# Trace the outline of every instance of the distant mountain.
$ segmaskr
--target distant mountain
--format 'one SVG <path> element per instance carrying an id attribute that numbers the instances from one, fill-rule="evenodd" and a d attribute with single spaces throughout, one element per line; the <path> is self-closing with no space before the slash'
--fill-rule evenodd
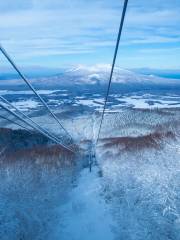
<path id="1" fill-rule="evenodd" d="M 109 77 L 111 69 L 110 65 L 99 64 L 101 65 L 87 66 L 83 65 L 79 65 L 75 67 L 70 69 L 66 69 L 63 73 L 55 75 L 49 78 L 42 78 L 38 80 L 40 84 L 40 82 L 45 84 L 56 85 L 75 85 L 73 84 L 80 85 L 102 85 L 107 84 Z M 177 80 L 164 78 L 153 75 L 142 74 L 125 69 L 119 68 L 120 67 L 115 67 L 113 77 L 113 83 L 120 84 L 180 84 Z M 36 82 L 35 78 L 33 82 Z"/>
<path id="2" fill-rule="evenodd" d="M 180 81 L 180 70 L 176 69 L 155 69 L 145 68 L 142 68 L 138 69 L 131 69 L 135 72 L 140 73 L 146 75 L 151 75 L 158 76 L 164 78 L 179 79 Z"/>
<path id="3" fill-rule="evenodd" d="M 111 69 L 111 65 L 103 64 L 104 65 L 99 64 L 101 65 L 96 65 L 88 67 L 87 66 L 79 65 L 78 67 L 71 69 L 66 72 L 67 75 L 76 77 L 77 81 L 77 83 L 81 84 L 82 83 L 88 84 L 107 83 L 107 81 L 109 77 Z M 152 75 L 148 75 L 136 73 L 132 71 L 124 69 L 117 67 L 115 67 L 113 77 L 113 82 L 116 83 L 126 84 L 129 83 L 162 83 L 166 82 L 167 84 L 168 80 Z M 170 82 L 176 82 L 172 80 L 171 80 L 168 81 Z"/>
<path id="4" fill-rule="evenodd" d="M 51 72 L 51 74 L 47 76 L 47 71 L 42 71 L 42 76 L 33 77 L 35 76 L 31 75 L 30 79 L 33 84 L 39 86 L 39 87 L 43 86 L 44 87 L 49 86 L 53 87 L 58 86 L 83 85 L 102 85 L 107 84 L 109 77 L 111 69 L 111 65 L 103 64 L 97 64 L 99 65 L 87 66 L 83 65 L 79 65 L 69 69 L 59 69 L 59 73 Z M 180 84 L 180 83 L 177 79 L 165 78 L 158 76 L 150 74 L 143 74 L 136 71 L 132 71 L 116 67 L 115 66 L 113 77 L 113 83 L 127 85 L 127 84 L 134 85 L 153 85 L 164 85 L 169 85 Z M 11 85 L 12 81 L 5 79 L 0 81 L 0 85 Z M 17 78 L 12 82 L 16 85 L 22 85 L 23 81 Z"/>

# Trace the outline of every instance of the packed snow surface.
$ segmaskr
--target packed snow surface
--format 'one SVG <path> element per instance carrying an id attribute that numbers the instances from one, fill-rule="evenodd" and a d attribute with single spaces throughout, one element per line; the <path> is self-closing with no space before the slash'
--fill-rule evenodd
<path id="1" fill-rule="evenodd" d="M 65 204 L 59 209 L 59 213 L 63 218 L 63 225 L 62 229 L 59 229 L 59 236 L 64 240 L 79 240 L 84 239 L 88 240 L 97 239 L 105 239 L 112 240 L 114 239 L 113 226 L 115 223 L 110 212 L 110 209 L 108 205 L 102 197 L 101 194 L 103 194 L 102 183 L 101 184 L 102 179 L 99 177 L 98 172 L 99 171 L 97 167 L 94 167 L 91 173 L 90 173 L 88 168 L 84 169 L 81 173 L 76 185 L 69 194 L 69 201 Z"/>

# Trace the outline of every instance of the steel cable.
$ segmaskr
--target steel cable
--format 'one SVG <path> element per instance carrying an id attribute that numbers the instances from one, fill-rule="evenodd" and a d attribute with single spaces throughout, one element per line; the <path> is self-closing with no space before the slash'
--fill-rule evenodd
<path id="1" fill-rule="evenodd" d="M 24 123 L 28 125 L 34 129 L 39 132 L 46 137 L 54 142 L 58 144 L 64 148 L 74 153 L 74 151 L 62 143 L 61 143 L 55 139 L 56 138 L 50 136 L 46 133 L 40 129 L 39 129 L 33 125 L 31 124 L 27 121 L 11 110 L 9 109 L 1 103 L 0 102 L 0 107 L 7 111 L 7 112 L 11 114 L 17 118 Z"/>
<path id="2" fill-rule="evenodd" d="M 109 93 L 112 80 L 114 69 L 116 61 L 118 51 L 119 47 L 119 44 L 121 39 L 122 31 L 124 23 L 124 21 L 125 17 L 128 4 L 128 0 L 124 0 L 123 10 L 122 13 L 119 29 L 118 35 L 116 43 L 115 50 L 113 58 L 112 66 L 111 69 L 110 76 L 108 84 L 107 92 L 106 93 L 104 105 L 102 114 L 100 122 L 100 124 L 97 137 L 96 144 L 98 143 L 100 135 L 101 130 L 104 117 L 105 112 L 108 99 L 108 97 Z"/>
<path id="3" fill-rule="evenodd" d="M 60 126 L 66 133 L 70 138 L 72 141 L 72 137 L 68 132 L 63 126 L 57 117 L 51 110 L 47 104 L 44 100 L 37 92 L 35 89 L 28 80 L 22 73 L 14 62 L 11 58 L 7 52 L 2 46 L 1 44 L 0 46 L 0 50 L 5 57 L 12 66 L 16 71 L 19 75 L 24 81 L 33 92 L 39 99 L 44 106 L 49 112 L 53 118 L 57 121 Z"/>

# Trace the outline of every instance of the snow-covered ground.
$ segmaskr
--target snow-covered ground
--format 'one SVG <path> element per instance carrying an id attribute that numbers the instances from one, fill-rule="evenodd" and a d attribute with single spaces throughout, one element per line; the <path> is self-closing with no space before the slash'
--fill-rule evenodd
<path id="1" fill-rule="evenodd" d="M 94 166 L 91 173 L 90 173 L 88 168 L 83 169 L 81 172 L 76 185 L 69 194 L 69 200 L 64 205 L 60 207 L 58 212 L 63 218 L 63 223 L 58 225 L 57 226 L 57 240 L 59 235 L 59 237 L 64 240 L 80 240 L 84 239 L 88 240 L 105 239 L 111 240 L 115 239 L 115 234 L 112 229 L 116 226 L 116 224 L 111 214 L 110 207 L 103 197 L 103 185 L 101 181 L 103 180 L 99 175 L 99 170 L 97 166 Z M 58 227 L 61 226 L 61 228 Z"/>
<path id="2" fill-rule="evenodd" d="M 12 102 L 13 106 L 14 106 L 20 110 L 25 112 L 32 109 L 37 109 L 39 105 L 39 103 L 37 101 L 29 99 L 30 100 L 25 100 L 14 102 Z"/>
<path id="3" fill-rule="evenodd" d="M 122 111 L 122 109 L 132 108 L 143 109 L 152 109 L 175 108 L 180 108 L 180 95 L 174 95 L 168 94 L 170 95 L 156 94 L 157 95 L 143 93 L 136 95 L 138 94 L 134 93 L 122 94 L 111 94 L 108 102 L 106 112 L 115 112 Z M 82 96 L 75 97 L 70 91 L 66 90 L 61 91 L 59 90 L 54 91 L 52 90 L 47 91 L 45 90 L 39 90 L 39 92 L 52 109 L 59 110 L 59 109 L 66 110 L 66 106 L 73 107 L 72 113 L 76 113 L 80 112 L 82 108 L 85 109 L 94 111 L 101 112 L 103 108 L 104 98 L 104 94 L 97 94 L 87 95 L 82 93 Z M 16 91 L 14 95 L 14 91 L 10 92 L 6 91 L 2 94 L 4 94 L 5 98 L 10 99 L 11 103 L 16 107 L 25 112 L 34 112 L 31 110 L 42 110 L 42 103 L 28 91 Z M 11 110 L 14 109 L 10 106 Z M 1 100 L 2 104 L 4 102 Z"/>
<path id="4" fill-rule="evenodd" d="M 144 109 L 163 108 L 169 108 L 176 107 L 176 108 L 180 107 L 180 98 L 178 97 L 175 99 L 170 97 L 169 100 L 166 100 L 166 98 L 158 99 L 154 98 L 155 96 L 144 98 L 144 96 L 133 96 L 127 97 L 125 96 L 121 98 L 118 98 L 118 100 L 123 101 L 125 102 L 124 106 L 131 106 L 134 108 Z M 120 105 L 116 105 L 115 107 L 119 106 Z"/>
<path id="5" fill-rule="evenodd" d="M 56 168 L 52 170 L 46 166 L 35 169 L 25 162 L 12 165 L 1 166 L 1 185 L 0 216 L 2 224 L 0 230 L 2 240 L 36 239 L 59 240 L 79 240 L 83 239 L 94 240 L 104 239 L 111 240 L 121 239 L 132 240 L 154 240 L 179 240 L 180 228 L 180 204 L 179 198 L 180 160 L 180 132 L 179 121 L 180 113 L 178 109 L 163 109 L 157 110 L 127 109 L 117 113 L 106 113 L 106 117 L 102 127 L 101 139 L 96 149 L 96 158 L 98 165 L 93 167 L 91 174 L 87 165 L 87 159 L 84 154 L 76 160 L 82 164 L 76 171 L 72 169 L 66 170 Z M 63 120 L 63 123 L 83 149 L 87 149 L 89 140 L 95 140 L 99 122 L 99 114 L 86 114 Z M 50 126 L 52 131 L 54 126 L 49 117 L 33 117 L 40 120 Z"/>
<path id="6" fill-rule="evenodd" d="M 105 94 L 104 89 L 98 89 L 98 83 L 96 88 L 89 89 L 77 87 L 63 88 L 38 90 L 38 92 L 49 105 L 81 149 L 82 155 L 78 155 L 76 162 L 77 166 L 69 166 L 69 168 L 60 168 L 58 163 L 55 168 L 52 164 L 39 166 L 39 159 L 34 159 L 31 155 L 32 167 L 28 157 L 22 161 L 4 165 L 4 148 L 0 150 L 0 240 L 43 240 L 97 240 L 101 239 L 106 240 L 179 240 L 180 232 L 180 137 L 180 96 L 175 87 L 171 92 L 168 88 L 146 89 L 139 91 L 129 90 L 130 84 L 124 91 L 112 89 L 108 102 L 99 142 L 96 149 L 96 155 L 97 165 L 93 166 L 91 174 L 87 165 L 87 151 L 96 141 Z M 38 100 L 33 96 L 29 90 L 1 90 L 0 94 L 7 98 L 11 103 L 29 116 L 40 125 L 65 142 L 65 133 L 46 111 Z M 74 81 L 79 84 L 85 82 L 94 85 L 100 81 L 105 81 L 109 73 L 109 67 L 101 65 L 90 68 L 80 67 L 72 69 L 66 73 L 71 81 L 71 76 L 75 77 Z M 157 78 L 150 76 L 138 76 L 130 71 L 120 69 L 116 69 L 115 82 L 123 84 L 131 82 L 154 82 Z M 20 128 L 0 118 L 0 127 Z M 10 117 L 6 112 L 0 109 L 2 115 Z M 54 81 L 57 76 L 48 81 Z M 121 74 L 120 79 L 117 74 Z M 158 78 L 159 83 L 162 78 Z"/>

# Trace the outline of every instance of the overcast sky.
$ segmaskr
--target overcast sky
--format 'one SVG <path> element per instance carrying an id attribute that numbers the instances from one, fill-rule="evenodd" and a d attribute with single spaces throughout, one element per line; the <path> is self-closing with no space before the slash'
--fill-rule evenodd
<path id="1" fill-rule="evenodd" d="M 0 1 L 0 41 L 7 50 L 20 65 L 37 65 L 55 67 L 60 67 L 65 65 L 84 64 L 111 63 L 121 15 L 123 0 L 7 0 L 5 1 Z M 153 68 L 166 68 L 171 69 L 180 67 L 180 0 L 129 0 L 129 7 L 127 12 L 117 64 L 124 68 L 140 68 L 144 67 Z M 1 65 L 6 64 L 1 55 L 0 60 Z"/>

